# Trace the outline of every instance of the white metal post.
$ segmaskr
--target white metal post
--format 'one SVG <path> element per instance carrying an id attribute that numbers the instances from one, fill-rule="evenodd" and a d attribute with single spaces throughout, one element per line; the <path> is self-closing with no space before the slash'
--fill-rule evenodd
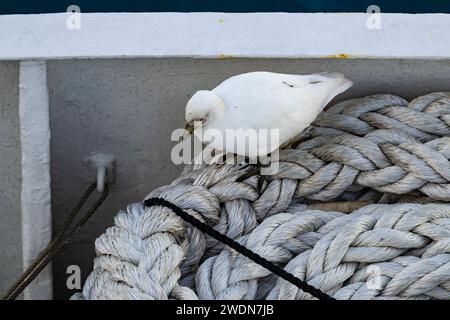
<path id="1" fill-rule="evenodd" d="M 22 163 L 21 204 L 23 260 L 23 268 L 26 269 L 50 241 L 52 236 L 50 170 L 50 136 L 49 113 L 49 100 L 48 95 L 46 65 L 45 61 L 20 61 L 19 100 L 20 135 Z M 24 299 L 52 299 L 52 281 L 51 266 L 47 266 L 42 272 L 27 288 L 24 292 Z"/>

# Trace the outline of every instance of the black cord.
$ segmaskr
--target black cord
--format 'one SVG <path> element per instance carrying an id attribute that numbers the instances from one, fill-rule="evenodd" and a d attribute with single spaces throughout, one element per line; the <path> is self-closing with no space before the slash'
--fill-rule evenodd
<path id="1" fill-rule="evenodd" d="M 272 272 L 280 277 L 296 286 L 303 291 L 308 293 L 320 300 L 335 300 L 335 299 L 318 289 L 281 268 L 235 241 L 210 227 L 181 209 L 181 208 L 166 200 L 161 198 L 149 198 L 144 201 L 144 205 L 147 207 L 156 206 L 161 206 L 169 208 L 178 216 L 206 234 L 227 245 L 236 251 Z"/>

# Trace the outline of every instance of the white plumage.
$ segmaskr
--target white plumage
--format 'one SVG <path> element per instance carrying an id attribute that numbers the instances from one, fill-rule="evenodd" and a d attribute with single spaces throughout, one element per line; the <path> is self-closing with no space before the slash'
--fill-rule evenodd
<path id="1" fill-rule="evenodd" d="M 282 74 L 269 72 L 252 72 L 234 76 L 226 80 L 212 90 L 204 90 L 196 92 L 187 103 L 185 116 L 187 124 L 191 124 L 195 121 L 202 121 L 202 133 L 198 135 L 197 128 L 194 132 L 197 136 L 201 136 L 202 142 L 208 144 L 216 150 L 225 153 L 232 153 L 254 157 L 266 155 L 299 134 L 314 121 L 317 116 L 332 98 L 351 87 L 352 82 L 339 73 L 326 73 L 307 75 Z M 249 145 L 248 138 L 241 134 L 230 138 L 230 130 L 240 129 L 260 132 L 264 128 L 268 132 L 273 129 L 278 130 L 279 138 L 275 141 L 260 138 L 257 145 Z M 221 134 L 224 140 L 217 139 L 217 133 Z"/>

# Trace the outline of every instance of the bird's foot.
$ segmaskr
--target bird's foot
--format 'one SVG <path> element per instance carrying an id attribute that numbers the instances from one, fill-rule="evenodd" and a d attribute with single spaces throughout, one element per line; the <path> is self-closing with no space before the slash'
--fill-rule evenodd
<path id="1" fill-rule="evenodd" d="M 255 175 L 259 176 L 257 185 L 256 189 L 260 195 L 265 187 L 269 182 L 268 176 L 266 175 L 261 174 L 261 169 L 263 166 L 259 163 L 257 164 L 252 166 L 250 170 L 236 179 L 236 182 L 242 182 L 251 177 Z"/>

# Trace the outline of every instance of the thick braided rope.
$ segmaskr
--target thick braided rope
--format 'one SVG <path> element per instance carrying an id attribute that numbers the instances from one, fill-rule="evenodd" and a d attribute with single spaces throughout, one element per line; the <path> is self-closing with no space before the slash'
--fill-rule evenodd
<path id="1" fill-rule="evenodd" d="M 269 178 L 269 182 L 264 184 L 260 195 L 257 188 L 259 176 L 255 175 L 242 182 L 237 182 L 238 178 L 248 171 L 248 167 L 228 165 L 220 166 L 203 166 L 187 170 L 171 184 L 157 189 L 147 196 L 164 198 L 233 239 L 249 234 L 266 217 L 285 211 L 289 204 L 307 199 L 318 200 L 379 198 L 379 193 L 389 192 L 401 194 L 419 190 L 437 200 L 447 200 L 449 196 L 448 184 L 449 146 L 448 137 L 449 94 L 437 93 L 418 98 L 407 105 L 403 99 L 388 95 L 380 95 L 338 104 L 325 113 L 343 115 L 345 119 L 327 125 L 319 117 L 308 138 L 304 139 L 293 149 L 284 150 L 281 155 L 279 173 Z M 139 205 L 132 205 L 115 218 L 115 225 L 96 241 L 97 256 L 93 272 L 86 281 L 82 296 L 86 299 L 104 299 L 109 298 L 136 299 L 190 298 L 195 297 L 193 291 L 179 284 L 180 277 L 185 277 L 187 285 L 193 285 L 193 275 L 200 260 L 220 252 L 224 247 L 187 225 L 167 210 L 159 208 L 146 209 Z M 365 130 L 350 130 L 362 121 L 369 123 Z M 415 120 L 402 116 L 406 108 L 414 111 Z M 330 134 L 342 133 L 341 138 L 330 139 Z M 327 146 L 336 148 L 335 154 L 327 152 Z M 353 158 L 346 157 L 345 152 L 352 150 Z M 394 154 L 397 149 L 403 150 L 401 156 Z M 416 160 L 413 165 L 407 165 L 411 159 Z M 433 156 L 427 157 L 427 152 L 433 152 Z M 402 112 L 394 112 L 400 107 Z"/>
<path id="2" fill-rule="evenodd" d="M 335 298 L 341 300 L 377 300 L 381 299 L 385 300 L 408 299 L 450 299 L 450 254 L 442 254 L 432 257 L 423 259 L 413 256 L 402 256 L 387 262 L 372 264 L 360 269 L 348 280 L 348 284 L 337 291 L 334 295 Z"/>
<path id="3" fill-rule="evenodd" d="M 326 112 L 322 113 L 314 123 L 316 135 L 327 136 L 333 136 L 345 132 L 360 136 L 364 136 L 369 133 L 377 129 L 398 129 L 422 142 L 430 141 L 437 137 L 450 135 L 450 117 L 448 109 L 450 102 L 450 94 L 447 92 L 436 92 L 416 98 L 409 103 L 400 97 L 388 94 L 381 94 L 355 99 L 346 100 L 333 106 Z"/>
<path id="4" fill-rule="evenodd" d="M 354 242 L 347 245 L 348 255 L 362 254 L 358 261 L 362 263 L 371 262 L 365 260 L 385 261 L 402 254 L 409 249 L 420 249 L 434 241 L 450 238 L 450 225 L 445 225 L 444 221 L 450 223 L 450 205 L 421 205 L 399 204 L 397 205 L 370 205 L 356 211 L 350 215 L 341 216 L 335 212 L 306 211 L 295 214 L 281 213 L 268 218 L 247 237 L 246 246 L 272 262 L 283 265 L 298 254 L 306 251 L 317 250 L 329 256 L 323 257 L 313 256 L 314 263 L 321 265 L 326 260 L 339 261 L 335 258 L 340 256 L 345 248 L 344 244 L 354 238 Z M 208 258 L 199 268 L 196 278 L 196 287 L 199 298 L 204 299 L 254 299 L 261 296 L 258 292 L 258 281 L 269 275 L 269 272 L 246 258 L 227 248 L 217 256 Z M 324 248 L 323 241 L 318 241 L 333 234 L 339 234 L 327 242 L 328 247 Z M 314 281 L 314 278 L 302 280 Z M 359 229 L 360 224 L 365 228 Z"/>
<path id="5" fill-rule="evenodd" d="M 285 264 L 299 253 L 311 248 L 324 235 L 320 232 L 330 231 L 337 225 L 331 223 L 328 227 L 321 230 L 322 225 L 344 215 L 338 212 L 325 212 L 313 210 L 296 213 L 298 214 L 284 213 L 277 214 L 266 219 L 247 236 L 239 240 L 249 249 L 275 264 Z M 219 255 L 208 258 L 199 268 L 196 274 L 196 290 L 200 299 L 230 299 L 237 300 L 244 299 L 248 300 L 255 299 L 258 287 L 257 280 L 270 275 L 269 271 L 256 263 L 251 261 L 230 248 L 225 248 Z"/>
<path id="6" fill-rule="evenodd" d="M 287 271 L 325 292 L 334 296 L 360 268 L 367 268 L 366 264 L 386 262 L 403 255 L 408 256 L 412 253 L 418 253 L 428 249 L 440 241 L 447 241 L 450 237 L 450 205 L 444 204 L 413 205 L 409 204 L 388 205 L 392 211 L 387 213 L 382 207 L 387 205 L 371 205 L 358 210 L 355 217 L 344 225 L 330 232 L 320 239 L 312 249 L 304 252 L 292 259 L 285 267 Z M 392 282 L 385 294 L 393 298 L 419 298 L 427 292 L 435 290 L 437 286 L 450 280 L 450 273 L 440 276 L 438 281 L 430 281 L 425 285 L 421 287 L 422 292 L 414 291 L 402 291 L 410 284 L 406 282 L 419 275 L 413 273 L 396 282 Z M 268 295 L 268 299 L 311 299 L 311 295 L 298 291 L 280 280 Z M 341 293 L 338 298 L 350 297 Z M 449 264 L 443 268 L 448 271 Z M 449 262 L 444 259 L 443 265 Z"/>
<path id="7" fill-rule="evenodd" d="M 280 155 L 280 170 L 271 179 L 276 181 L 288 179 L 293 180 L 291 188 L 292 196 L 299 198 L 303 197 L 315 200 L 327 201 L 337 198 L 350 188 L 356 185 L 360 188 L 367 187 L 383 193 L 404 194 L 415 190 L 419 190 L 426 195 L 437 200 L 450 201 L 450 137 L 437 138 L 424 144 L 414 140 L 409 136 L 398 130 L 376 130 L 363 137 L 359 137 L 347 134 L 342 134 L 334 138 L 316 138 L 306 141 L 307 145 L 299 144 L 296 149 L 283 150 Z M 316 141 L 316 146 L 308 150 L 309 144 L 314 139 L 322 141 Z"/>

